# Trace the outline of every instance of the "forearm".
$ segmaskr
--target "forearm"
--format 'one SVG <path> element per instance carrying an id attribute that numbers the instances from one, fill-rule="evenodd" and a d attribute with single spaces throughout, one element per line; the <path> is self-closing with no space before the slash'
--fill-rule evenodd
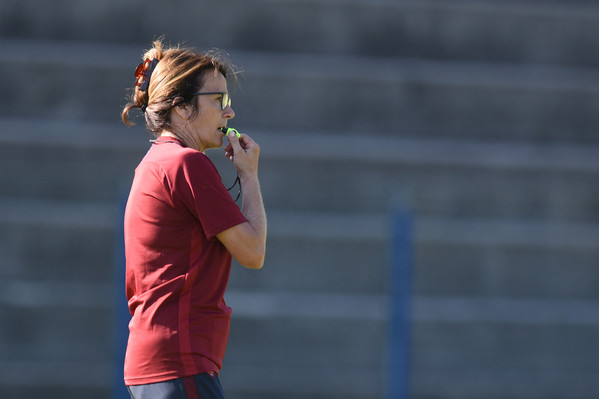
<path id="1" fill-rule="evenodd" d="M 240 176 L 241 185 L 243 194 L 242 204 L 241 209 L 253 231 L 255 247 L 257 251 L 265 252 L 267 229 L 267 224 L 266 215 L 259 183 L 258 177 L 256 173 Z"/>

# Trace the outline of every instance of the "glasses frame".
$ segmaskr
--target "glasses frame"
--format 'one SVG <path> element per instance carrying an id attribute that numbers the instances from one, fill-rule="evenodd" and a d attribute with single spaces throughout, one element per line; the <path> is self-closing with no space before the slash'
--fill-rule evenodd
<path id="1" fill-rule="evenodd" d="M 221 101 L 221 109 L 223 112 L 226 108 L 231 106 L 231 98 L 227 92 L 197 92 L 193 94 L 194 96 L 199 95 L 220 95 L 222 96 Z"/>

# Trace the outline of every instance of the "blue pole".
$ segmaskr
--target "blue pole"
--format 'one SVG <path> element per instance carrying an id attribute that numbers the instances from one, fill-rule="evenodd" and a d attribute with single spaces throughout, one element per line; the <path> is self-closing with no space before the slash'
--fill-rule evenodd
<path id="1" fill-rule="evenodd" d="M 412 252 L 413 218 L 410 210 L 402 209 L 394 212 L 392 231 L 390 277 L 390 296 L 391 308 L 389 332 L 388 385 L 387 399 L 408 399 L 410 392 L 410 348 L 412 281 Z"/>
<path id="2" fill-rule="evenodd" d="M 119 202 L 120 208 L 118 213 L 119 219 L 117 224 L 116 239 L 115 245 L 116 249 L 114 277 L 115 280 L 114 285 L 116 294 L 115 313 L 114 317 L 116 330 L 114 335 L 115 341 L 114 378 L 112 399 L 131 399 L 124 384 L 123 365 L 124 367 L 124 358 L 128 337 L 128 324 L 130 317 L 125 292 L 125 261 L 124 242 L 123 223 L 124 211 L 127 197 L 123 195 Z"/>

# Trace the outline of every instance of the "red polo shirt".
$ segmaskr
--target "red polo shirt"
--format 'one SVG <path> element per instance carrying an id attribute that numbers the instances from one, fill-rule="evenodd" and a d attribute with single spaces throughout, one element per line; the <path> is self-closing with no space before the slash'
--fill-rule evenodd
<path id="1" fill-rule="evenodd" d="M 227 306 L 223 298 L 228 281 L 231 265 L 231 256 L 215 235 L 246 220 L 226 189 L 213 163 L 202 153 L 184 146 L 175 140 L 161 138 L 150 149 L 136 169 L 125 212 L 126 295 L 132 317 L 129 326 L 130 331 L 125 361 L 125 384 L 130 385 L 147 384 L 207 372 L 217 372 L 221 369 L 228 338 L 231 309 Z"/>

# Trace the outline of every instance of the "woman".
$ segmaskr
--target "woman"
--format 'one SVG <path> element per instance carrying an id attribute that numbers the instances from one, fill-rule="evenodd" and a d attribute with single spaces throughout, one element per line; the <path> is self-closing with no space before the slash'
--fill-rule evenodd
<path id="1" fill-rule="evenodd" d="M 241 211 L 224 186 L 214 165 L 203 152 L 210 148 L 220 148 L 223 144 L 223 130 L 234 115 L 227 89 L 228 67 L 215 57 L 184 48 L 163 48 L 161 41 L 156 41 L 136 71 L 136 82 L 130 103 L 123 109 L 122 118 L 125 124 L 132 125 L 127 115 L 135 107 L 144 113 L 147 128 L 156 138 L 136 170 L 125 212 L 126 293 L 131 314 L 130 331 L 125 360 L 125 382 L 133 399 L 224 398 L 218 377 L 227 343 L 231 310 L 223 298 L 228 281 L 232 257 L 245 267 L 259 269 L 263 267 L 266 238 L 266 219 L 257 175 L 260 146 L 247 135 L 230 135 L 224 154 L 235 164 L 243 193 Z"/>

